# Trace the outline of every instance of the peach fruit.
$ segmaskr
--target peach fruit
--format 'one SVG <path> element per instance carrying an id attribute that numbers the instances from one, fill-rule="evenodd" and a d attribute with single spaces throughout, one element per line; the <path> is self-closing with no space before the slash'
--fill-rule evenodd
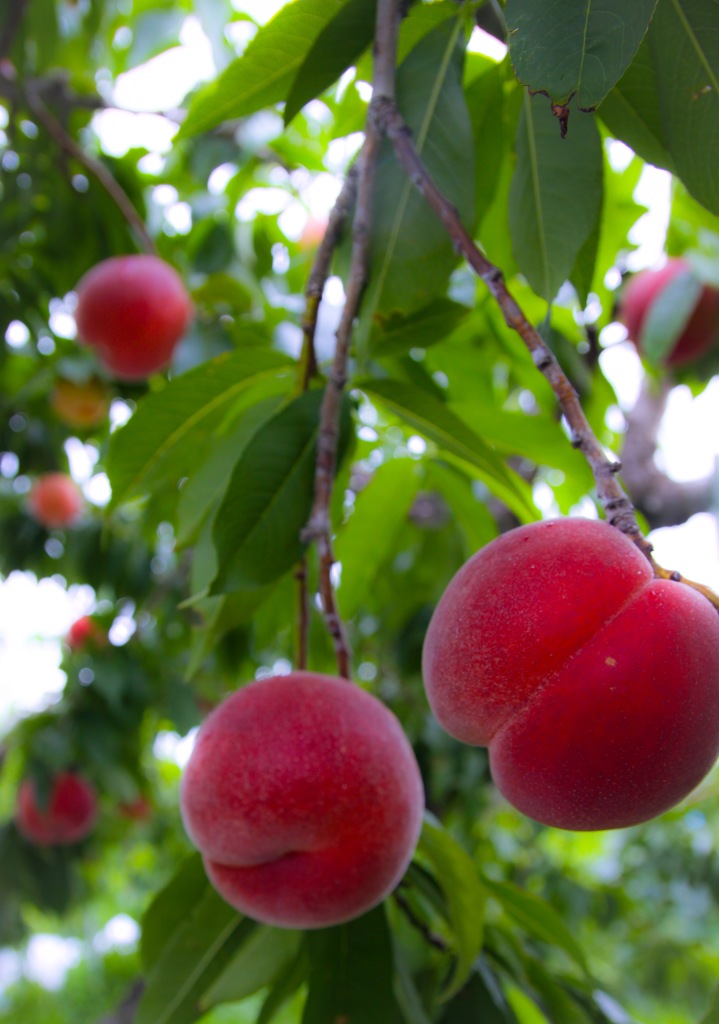
<path id="1" fill-rule="evenodd" d="M 411 859 L 420 832 L 424 791 L 413 751 L 395 716 L 376 698 L 341 678 L 300 671 L 251 683 L 224 700 L 204 722 L 181 782 L 181 811 L 188 835 L 202 852 L 209 880 L 225 900 L 248 916 L 279 927 L 320 928 L 350 920 L 379 903 L 399 882 Z"/>
<path id="2" fill-rule="evenodd" d="M 89 645 L 104 645 L 107 639 L 105 632 L 90 616 L 82 616 L 70 625 L 65 641 L 72 651 L 78 651 Z"/>
<path id="3" fill-rule="evenodd" d="M 77 287 L 78 302 L 75 316 L 79 339 L 95 350 L 102 365 L 116 377 L 127 380 L 141 380 L 167 365 L 191 318 L 192 306 L 183 282 L 173 267 L 149 253 L 109 258 L 96 265 L 82 278 Z"/>
<path id="4" fill-rule="evenodd" d="M 690 264 L 681 259 L 672 259 L 659 269 L 642 271 L 631 278 L 624 289 L 620 306 L 620 318 L 627 328 L 629 337 L 641 353 L 643 326 L 653 304 L 664 289 L 682 272 L 691 272 Z M 682 366 L 692 362 L 706 353 L 719 338 L 719 290 L 704 284 L 688 321 L 669 354 L 663 359 L 663 364 L 668 367 Z"/>
<path id="5" fill-rule="evenodd" d="M 29 500 L 29 509 L 32 516 L 40 523 L 49 529 L 73 526 L 81 516 L 84 503 L 80 490 L 69 476 L 60 472 L 50 472 L 39 477 L 30 491 Z"/>
<path id="6" fill-rule="evenodd" d="M 93 786 L 80 775 L 69 771 L 61 773 L 54 778 L 47 807 L 40 807 L 37 802 L 34 783 L 29 777 L 19 786 L 15 820 L 18 829 L 25 838 L 39 845 L 71 845 L 86 837 L 93 829 L 97 815 L 97 800 Z"/>
<path id="7" fill-rule="evenodd" d="M 493 780 L 509 802 L 537 822 L 568 829 L 593 830 L 631 826 L 660 814 L 685 797 L 710 769 L 719 752 L 719 616 L 707 598 L 682 583 L 656 579 L 647 559 L 627 537 L 606 523 L 576 518 L 551 520 L 520 527 L 501 536 L 472 557 L 451 580 L 435 610 L 424 641 L 423 672 L 429 702 L 438 721 L 455 739 L 488 747 Z"/>
<path id="8" fill-rule="evenodd" d="M 110 395 L 108 387 L 99 379 L 94 378 L 82 383 L 76 383 L 68 379 L 58 378 L 50 395 L 50 404 L 58 419 L 70 427 L 85 429 L 99 425 L 107 419 L 110 406 Z"/>

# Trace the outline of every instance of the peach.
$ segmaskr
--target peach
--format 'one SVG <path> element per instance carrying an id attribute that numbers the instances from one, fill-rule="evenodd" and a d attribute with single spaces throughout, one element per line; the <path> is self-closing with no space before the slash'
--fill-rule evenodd
<path id="1" fill-rule="evenodd" d="M 56 382 L 50 396 L 50 404 L 58 419 L 70 427 L 85 429 L 99 425 L 107 419 L 110 406 L 110 395 L 107 386 L 100 380 L 95 378 L 82 383 L 77 383 L 60 377 Z"/>
<path id="2" fill-rule="evenodd" d="M 73 526 L 81 516 L 84 504 L 80 490 L 69 476 L 60 472 L 50 472 L 39 477 L 31 490 L 29 498 L 29 509 L 32 516 L 40 523 L 49 529 Z"/>
<path id="3" fill-rule="evenodd" d="M 172 266 L 149 253 L 110 258 L 96 265 L 82 278 L 77 287 L 78 302 L 75 316 L 79 339 L 95 350 L 102 365 L 116 377 L 127 380 L 140 380 L 166 367 L 191 318 L 192 306 L 182 280 Z"/>
<path id="4" fill-rule="evenodd" d="M 145 821 L 151 819 L 153 812 L 153 807 L 149 799 L 143 795 L 139 795 L 131 801 L 124 802 L 119 805 L 119 811 L 122 816 L 127 819 L 137 821 Z"/>
<path id="5" fill-rule="evenodd" d="M 106 634 L 90 616 L 83 616 L 71 624 L 65 639 L 71 650 L 77 651 L 89 645 L 104 645 L 107 639 Z"/>
<path id="6" fill-rule="evenodd" d="M 657 816 L 685 797 L 707 773 L 719 753 L 719 616 L 707 599 L 684 584 L 656 579 L 648 561 L 626 536 L 606 523 L 576 518 L 545 521 L 509 531 L 475 554 L 450 581 L 433 614 L 423 646 L 423 671 L 427 695 L 434 714 L 446 731 L 465 743 L 488 746 L 491 772 L 496 785 L 510 803 L 537 822 L 568 829 L 589 830 L 626 827 Z"/>
<path id="7" fill-rule="evenodd" d="M 645 320 L 653 304 L 664 289 L 682 272 L 691 272 L 691 267 L 685 260 L 672 259 L 659 269 L 643 271 L 632 277 L 624 289 L 620 306 L 620 318 L 627 328 L 628 335 L 641 353 L 642 347 L 642 332 Z M 669 354 L 663 359 L 663 364 L 668 367 L 682 366 L 692 362 L 706 353 L 719 338 L 719 290 L 705 284 L 688 321 Z"/>
<path id="8" fill-rule="evenodd" d="M 376 698 L 341 678 L 300 671 L 251 683 L 224 700 L 202 725 L 181 783 L 181 811 L 188 835 L 202 852 L 209 880 L 226 901 L 252 918 L 285 928 L 319 928 L 351 920 L 382 901 L 401 879 L 411 859 L 420 832 L 424 791 L 414 753 L 395 716 Z"/>
<path id="9" fill-rule="evenodd" d="M 15 821 L 18 829 L 28 840 L 39 845 L 71 845 L 83 839 L 93 830 L 97 815 L 97 800 L 93 786 L 80 775 L 69 771 L 61 773 L 54 778 L 47 807 L 39 807 L 36 797 L 34 782 L 29 777 L 21 783 L 18 793 Z"/>

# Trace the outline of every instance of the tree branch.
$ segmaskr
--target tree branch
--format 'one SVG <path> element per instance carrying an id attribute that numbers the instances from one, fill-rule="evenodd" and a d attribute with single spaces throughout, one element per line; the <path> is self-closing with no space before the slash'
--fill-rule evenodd
<path id="1" fill-rule="evenodd" d="M 29 81 L 24 90 L 25 99 L 30 110 L 49 134 L 64 151 L 79 163 L 102 185 L 113 200 L 138 239 L 143 250 L 151 254 L 156 254 L 155 244 L 145 224 L 126 193 L 105 166 L 86 152 L 65 129 L 46 105 L 39 90 Z"/>
<path id="2" fill-rule="evenodd" d="M 342 396 L 347 378 L 347 369 L 354 322 L 367 279 L 375 169 L 381 138 L 378 122 L 369 112 L 365 140 L 359 163 L 356 206 L 353 224 L 353 245 L 344 307 L 337 333 L 337 341 L 334 358 L 321 409 L 315 480 L 315 499 L 310 518 L 302 536 L 306 540 L 316 539 L 320 561 L 320 592 L 325 620 L 333 641 L 340 675 L 350 676 L 350 655 L 344 627 L 338 610 L 331 578 L 331 571 L 334 561 L 331 532 L 330 507 L 336 461 Z M 393 97 L 399 12 L 398 0 L 379 0 L 374 52 L 373 95 Z"/>

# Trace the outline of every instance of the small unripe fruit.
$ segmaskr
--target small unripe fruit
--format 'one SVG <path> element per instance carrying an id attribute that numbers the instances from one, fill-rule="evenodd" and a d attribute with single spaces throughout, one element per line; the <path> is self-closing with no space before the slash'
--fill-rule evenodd
<path id="1" fill-rule="evenodd" d="M 65 379 L 58 379 L 50 395 L 50 403 L 57 417 L 69 427 L 87 429 L 103 423 L 107 418 L 110 406 L 110 394 L 106 385 L 98 379 L 92 379 L 83 383 L 78 383 Z"/>
<path id="2" fill-rule="evenodd" d="M 86 837 L 93 830 L 97 816 L 97 800 L 93 786 L 79 774 L 64 771 L 54 778 L 47 807 L 40 807 L 37 802 L 34 783 L 29 777 L 21 783 L 18 793 L 15 822 L 18 829 L 25 838 L 39 845 L 71 845 Z"/>
<path id="3" fill-rule="evenodd" d="M 627 328 L 629 338 L 633 341 L 640 352 L 642 351 L 642 331 L 653 304 L 669 284 L 681 273 L 691 271 L 690 265 L 682 259 L 672 259 L 659 269 L 642 271 L 631 278 L 624 289 L 620 306 L 620 318 Z M 713 346 L 719 337 L 719 290 L 704 284 L 695 306 L 683 330 L 669 353 L 662 361 L 666 367 L 683 366 L 701 357 Z"/>
<path id="4" fill-rule="evenodd" d="M 187 833 L 202 853 L 209 880 L 227 902 L 254 919 L 281 927 L 320 928 L 350 920 L 379 903 L 398 884 L 408 865 L 420 833 L 423 805 L 422 781 L 412 749 L 395 716 L 378 700 L 344 679 L 304 672 L 253 682 L 223 701 L 202 726 L 181 784 L 181 809 Z"/>
<path id="5" fill-rule="evenodd" d="M 75 315 L 79 339 L 96 350 L 100 363 L 116 377 L 127 380 L 140 380 L 166 367 L 191 318 L 192 306 L 182 280 L 172 266 L 152 255 L 142 254 L 110 258 L 96 265 L 82 278 L 77 287 L 78 303 Z"/>
<path id="6" fill-rule="evenodd" d="M 80 490 L 69 476 L 59 471 L 42 475 L 34 484 L 29 497 L 29 510 L 34 519 L 47 528 L 61 528 L 74 525 L 81 516 L 84 504 Z"/>
<path id="7" fill-rule="evenodd" d="M 630 826 L 660 814 L 685 797 L 709 771 L 719 752 L 719 616 L 708 599 L 684 584 L 654 578 L 650 563 L 627 537 L 604 522 L 561 518 L 514 529 L 489 544 L 463 566 L 449 584 L 435 610 L 424 641 L 423 672 L 429 703 L 440 724 L 459 741 L 488 747 L 493 780 L 510 803 L 538 822 L 567 829 L 592 830 Z"/>

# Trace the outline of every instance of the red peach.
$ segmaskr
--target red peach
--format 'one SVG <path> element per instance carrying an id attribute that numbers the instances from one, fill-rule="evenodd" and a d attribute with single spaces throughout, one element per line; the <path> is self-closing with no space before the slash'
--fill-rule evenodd
<path id="1" fill-rule="evenodd" d="M 105 633 L 90 616 L 83 616 L 71 624 L 66 637 L 66 642 L 72 651 L 76 651 L 81 649 L 89 644 L 100 645 L 104 644 L 107 638 Z"/>
<path id="2" fill-rule="evenodd" d="M 96 350 L 101 363 L 118 378 L 129 380 L 143 379 L 167 365 L 191 318 L 192 306 L 182 280 L 172 266 L 149 253 L 110 258 L 96 265 L 82 278 L 77 287 L 78 303 L 75 315 L 79 339 Z"/>
<path id="3" fill-rule="evenodd" d="M 422 826 L 423 790 L 419 770 L 409 743 L 394 715 L 377 699 L 344 679 L 304 671 L 251 683 L 226 699 L 206 718 L 181 783 L 181 810 L 187 833 L 202 853 L 210 881 L 227 902 L 256 920 L 282 927 L 319 928 L 350 920 L 382 901 L 401 879 L 411 859 Z"/>
<path id="4" fill-rule="evenodd" d="M 643 326 L 653 304 L 661 293 L 679 273 L 692 271 L 690 265 L 682 259 L 672 259 L 659 269 L 642 271 L 631 278 L 624 289 L 621 301 L 620 318 L 627 328 L 629 337 L 641 352 Z M 685 365 L 697 359 L 710 349 L 719 337 L 719 290 L 704 284 L 697 303 L 684 328 L 670 352 L 663 360 L 664 365 L 670 367 Z"/>
<path id="5" fill-rule="evenodd" d="M 69 476 L 60 472 L 52 472 L 39 477 L 31 490 L 29 498 L 29 508 L 31 515 L 46 528 L 60 528 L 74 525 L 80 517 L 83 509 L 83 500 L 80 490 Z"/>
<path id="6" fill-rule="evenodd" d="M 124 802 L 119 805 L 120 814 L 127 819 L 138 821 L 143 821 L 147 820 L 152 816 L 153 810 L 152 804 L 147 797 L 143 795 L 139 795 L 133 800 L 128 802 Z"/>
<path id="7" fill-rule="evenodd" d="M 659 815 L 686 796 L 708 772 L 719 752 L 719 616 L 707 599 L 685 584 L 655 579 L 649 562 L 627 537 L 604 522 L 562 518 L 510 530 L 472 557 L 452 579 L 436 608 L 423 645 L 423 672 L 429 702 L 438 721 L 452 736 L 467 743 L 488 746 L 493 780 L 510 803 L 538 822 L 567 829 L 588 830 L 626 827 Z"/>
<path id="8" fill-rule="evenodd" d="M 97 800 L 93 786 L 81 776 L 72 772 L 62 772 L 54 778 L 47 807 L 39 807 L 36 798 L 34 782 L 29 777 L 21 783 L 18 793 L 16 812 L 16 825 L 21 834 L 38 845 L 71 845 L 86 837 L 93 829 L 97 815 Z"/>

